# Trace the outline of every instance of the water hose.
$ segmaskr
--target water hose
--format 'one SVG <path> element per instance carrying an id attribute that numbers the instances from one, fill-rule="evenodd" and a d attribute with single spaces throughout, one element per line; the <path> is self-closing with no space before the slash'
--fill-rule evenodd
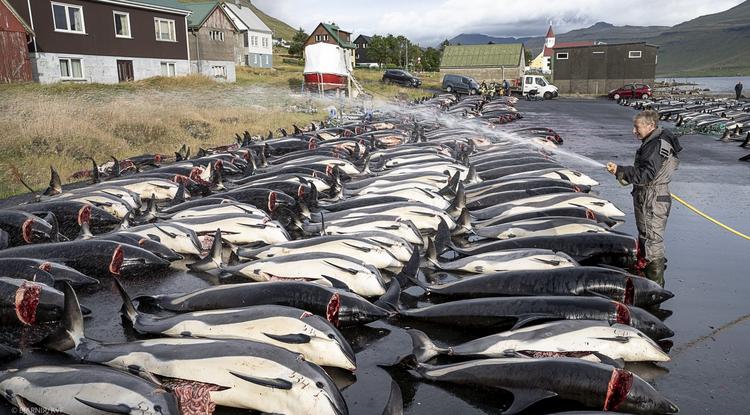
<path id="1" fill-rule="evenodd" d="M 676 195 L 671 193 L 672 198 L 676 200 L 682 204 L 686 207 L 705 219 L 717 225 L 734 234 L 747 240 L 750 240 L 750 236 L 744 234 L 724 224 L 702 212 L 681 198 Z"/>

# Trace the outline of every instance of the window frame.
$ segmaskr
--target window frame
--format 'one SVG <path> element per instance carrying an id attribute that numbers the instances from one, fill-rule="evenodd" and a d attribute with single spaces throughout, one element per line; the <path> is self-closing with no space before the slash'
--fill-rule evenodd
<path id="1" fill-rule="evenodd" d="M 642 57 L 642 51 L 640 50 L 629 50 L 628 53 L 628 58 L 631 59 L 641 59 Z M 633 55 L 637 53 L 637 57 L 636 55 Z"/>
<path id="2" fill-rule="evenodd" d="M 129 12 L 125 12 L 113 10 L 113 19 L 115 34 L 115 38 L 129 39 L 133 39 Z M 128 35 L 119 35 L 117 32 L 117 15 L 122 15 L 126 16 L 127 25 L 127 29 Z"/>
<path id="3" fill-rule="evenodd" d="M 220 30 L 209 30 L 209 39 L 213 41 L 224 42 L 225 40 L 224 32 Z"/>
<path id="4" fill-rule="evenodd" d="M 154 17 L 155 39 L 157 41 L 178 43 L 177 38 L 176 21 L 172 19 L 167 19 L 159 17 Z M 159 25 L 160 22 L 166 22 L 171 23 L 171 28 L 170 33 L 173 37 L 173 39 L 161 39 L 160 36 L 161 33 Z"/>
<path id="5" fill-rule="evenodd" d="M 86 31 L 85 18 L 83 9 L 83 5 L 78 5 L 65 3 L 55 2 L 51 2 L 51 6 L 53 26 L 54 31 L 64 33 L 78 34 L 87 35 Z M 70 27 L 70 18 L 69 9 L 71 8 L 79 10 L 81 17 L 81 22 L 82 30 L 78 31 L 69 29 Z M 66 24 L 68 29 L 58 29 L 55 14 L 55 6 L 59 6 L 65 8 Z"/>
<path id="6" fill-rule="evenodd" d="M 61 61 L 68 61 L 68 70 L 71 75 L 66 77 L 62 75 L 62 72 L 60 72 L 60 79 L 63 81 L 85 81 L 86 79 L 85 77 L 84 60 L 83 58 L 69 57 L 58 57 L 58 68 L 60 65 Z M 81 77 L 74 77 L 73 72 L 72 61 L 76 60 L 80 62 L 81 73 Z"/>
<path id="7" fill-rule="evenodd" d="M 226 66 L 222 65 L 213 65 L 211 66 L 212 72 L 212 76 L 215 78 L 227 79 L 227 70 Z M 219 69 L 220 75 L 216 75 L 217 69 Z"/>
<path id="8" fill-rule="evenodd" d="M 166 77 L 176 77 L 176 62 L 170 61 L 161 61 L 160 64 L 160 68 L 162 69 L 162 73 L 161 76 Z M 167 73 L 167 75 L 164 75 L 163 70 L 163 65 L 166 65 Z M 171 75 L 170 73 L 170 66 L 172 70 L 172 71 Z"/>
<path id="9" fill-rule="evenodd" d="M 556 58 L 556 60 L 569 60 L 569 53 L 567 52 L 557 52 L 555 56 Z M 561 56 L 565 55 L 564 56 L 564 57 Z"/>

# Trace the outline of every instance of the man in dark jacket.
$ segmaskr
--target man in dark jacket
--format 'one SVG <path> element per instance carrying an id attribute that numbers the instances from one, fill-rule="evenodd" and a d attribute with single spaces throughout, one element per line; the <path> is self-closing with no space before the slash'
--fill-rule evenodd
<path id="1" fill-rule="evenodd" d="M 651 109 L 640 113 L 635 117 L 633 132 L 642 142 L 636 153 L 633 166 L 619 166 L 611 162 L 607 164 L 607 170 L 616 176 L 623 185 L 633 184 L 632 192 L 636 224 L 638 229 L 640 253 L 639 264 L 644 271 L 646 277 L 664 286 L 665 253 L 664 242 L 664 234 L 671 205 L 671 198 L 668 185 L 674 172 L 679 164 L 678 154 L 682 149 L 678 140 L 671 132 L 658 127 L 659 114 Z"/>
<path id="2" fill-rule="evenodd" d="M 743 85 L 741 81 L 740 81 L 735 85 L 736 99 L 738 100 L 740 99 L 742 95 Z"/>

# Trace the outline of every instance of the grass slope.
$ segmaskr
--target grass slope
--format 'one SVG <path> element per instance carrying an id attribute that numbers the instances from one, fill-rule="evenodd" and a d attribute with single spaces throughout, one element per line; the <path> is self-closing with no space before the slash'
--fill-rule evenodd
<path id="1" fill-rule="evenodd" d="M 276 38 L 282 38 L 290 42 L 297 30 L 286 23 L 278 19 L 268 15 L 249 2 L 243 1 L 243 3 L 246 3 L 253 11 L 273 32 L 273 36 Z"/>

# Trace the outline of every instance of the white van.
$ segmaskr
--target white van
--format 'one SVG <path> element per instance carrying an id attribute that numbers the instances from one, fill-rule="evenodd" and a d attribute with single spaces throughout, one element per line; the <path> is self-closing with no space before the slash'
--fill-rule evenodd
<path id="1" fill-rule="evenodd" d="M 558 96 L 558 88 L 553 85 L 542 76 L 538 75 L 524 75 L 522 78 L 522 85 L 523 83 L 522 93 L 525 97 L 531 90 L 537 90 L 536 95 L 544 98 L 545 99 L 551 99 Z"/>

